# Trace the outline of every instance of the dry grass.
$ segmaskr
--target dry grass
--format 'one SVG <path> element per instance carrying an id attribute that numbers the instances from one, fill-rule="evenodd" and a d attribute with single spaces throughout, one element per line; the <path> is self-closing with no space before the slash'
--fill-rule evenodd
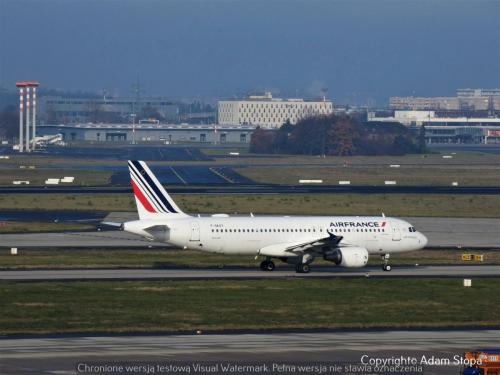
<path id="1" fill-rule="evenodd" d="M 237 172 L 255 181 L 262 183 L 284 184 L 297 185 L 300 179 L 322 179 L 324 184 L 337 185 L 339 181 L 351 181 L 351 185 L 384 185 L 385 180 L 396 181 L 398 185 L 407 185 L 450 186 L 455 181 L 461 186 L 500 186 L 500 166 L 484 166 L 480 167 L 462 166 L 402 166 L 398 168 L 392 168 L 387 165 L 375 165 L 370 167 L 353 165 L 333 167 L 329 166 L 259 167 L 237 168 Z"/>
<path id="2" fill-rule="evenodd" d="M 36 233 L 41 232 L 51 232 L 74 231 L 78 231 L 91 229 L 96 227 L 89 225 L 77 223 L 53 222 L 21 222 L 9 221 L 7 222 L 0 222 L 0 233 L 27 233 L 32 232 Z"/>
<path id="3" fill-rule="evenodd" d="M 409 216 L 466 217 L 500 217 L 500 196 L 462 195 L 392 194 L 298 194 L 276 195 L 186 195 L 178 194 L 173 197 L 185 212 L 213 214 L 218 213 L 239 213 L 307 215 L 380 215 L 382 211 L 389 216 Z M 0 209 L 50 210 L 56 208 L 61 210 L 124 211 L 136 211 L 135 203 L 131 194 L 45 194 L 42 199 L 36 194 L 0 194 Z"/>
<path id="4" fill-rule="evenodd" d="M 500 294 L 492 292 L 500 288 L 500 279 L 476 279 L 473 288 L 462 288 L 461 279 L 341 279 L 317 280 L 310 279 L 237 281 L 239 288 L 226 288 L 236 281 L 145 281 L 123 282 L 74 282 L 0 283 L 2 310 L 0 317 L 0 334 L 84 332 L 145 332 L 243 329 L 280 329 L 410 327 L 452 327 L 491 326 L 500 324 L 500 310 L 493 307 L 500 305 Z"/>
<path id="5" fill-rule="evenodd" d="M 257 268 L 261 260 L 255 260 L 253 256 L 231 255 L 225 255 L 201 252 L 178 250 L 138 249 L 115 250 L 107 249 L 62 249 L 38 250 L 20 249 L 18 255 L 12 257 L 7 250 L 0 251 L 0 269 L 80 268 L 161 268 L 170 267 L 203 268 L 242 267 Z M 480 264 L 480 262 L 465 262 L 460 259 L 465 250 L 422 250 L 413 252 L 391 255 L 391 264 L 396 267 L 400 265 L 429 264 L 441 265 L 458 264 Z M 483 262 L 490 264 L 500 264 L 500 251 L 481 250 L 471 252 L 475 254 L 482 254 L 484 258 Z M 334 266 L 333 264 L 319 258 L 314 262 L 313 267 L 320 265 Z M 372 256 L 368 265 L 379 266 L 381 262 L 378 256 Z M 276 261 L 277 267 L 286 267 L 292 269 L 293 267 L 284 263 Z"/>

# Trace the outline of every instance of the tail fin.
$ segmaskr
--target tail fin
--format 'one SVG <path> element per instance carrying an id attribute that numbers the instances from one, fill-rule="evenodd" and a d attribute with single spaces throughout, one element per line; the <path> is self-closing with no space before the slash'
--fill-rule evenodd
<path id="1" fill-rule="evenodd" d="M 145 162 L 141 161 L 128 161 L 128 164 L 131 177 L 131 182 L 133 189 L 140 219 L 149 219 L 156 218 L 160 215 L 165 216 L 172 217 L 188 216 L 182 212 L 169 195 L 149 168 Z"/>

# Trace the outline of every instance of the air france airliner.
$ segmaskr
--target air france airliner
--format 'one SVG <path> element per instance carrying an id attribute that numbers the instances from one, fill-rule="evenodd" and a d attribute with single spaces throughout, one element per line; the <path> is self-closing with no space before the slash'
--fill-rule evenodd
<path id="1" fill-rule="evenodd" d="M 123 223 L 123 230 L 154 240 L 163 242 L 186 249 L 225 254 L 245 254 L 263 258 L 260 267 L 263 271 L 273 271 L 275 267 L 274 258 L 295 266 L 297 273 L 308 273 L 315 258 L 320 257 L 341 267 L 363 267 L 367 264 L 369 255 L 381 255 L 383 271 L 390 271 L 389 258 L 391 254 L 412 251 L 422 249 L 427 243 L 427 238 L 409 223 L 400 219 L 386 217 L 312 216 L 231 216 L 224 214 L 215 214 L 210 216 L 188 215 L 179 208 L 143 160 L 128 162 L 139 219 Z"/>

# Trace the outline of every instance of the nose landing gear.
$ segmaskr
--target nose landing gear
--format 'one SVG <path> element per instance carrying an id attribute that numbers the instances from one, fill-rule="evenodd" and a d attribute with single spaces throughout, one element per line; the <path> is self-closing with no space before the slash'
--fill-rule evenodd
<path id="1" fill-rule="evenodd" d="M 392 267 L 387 263 L 389 263 L 390 255 L 391 254 L 382 254 L 381 257 L 383 261 L 382 270 L 385 271 L 391 271 Z"/>
<path id="2" fill-rule="evenodd" d="M 260 265 L 260 269 L 264 271 L 272 271 L 275 269 L 275 265 L 271 258 L 266 258 L 266 260 L 262 261 Z"/>

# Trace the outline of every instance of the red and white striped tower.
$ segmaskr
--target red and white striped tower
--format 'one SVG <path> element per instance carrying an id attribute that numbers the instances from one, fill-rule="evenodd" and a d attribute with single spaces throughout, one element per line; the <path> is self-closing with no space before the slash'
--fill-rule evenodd
<path id="1" fill-rule="evenodd" d="M 36 113 L 37 107 L 36 96 L 37 88 L 39 84 L 38 82 L 30 82 L 31 86 L 33 90 L 32 95 L 32 139 L 33 137 L 32 146 L 32 150 L 34 151 L 36 147 Z"/>
<path id="2" fill-rule="evenodd" d="M 30 88 L 29 84 L 26 88 L 26 124 L 25 141 L 26 145 L 25 146 L 26 152 L 30 152 L 30 128 L 29 130 L 30 122 Z"/>
<path id="3" fill-rule="evenodd" d="M 24 143 L 23 134 L 23 119 L 24 107 L 23 109 L 24 103 L 24 93 L 25 83 L 23 82 L 17 82 L 16 85 L 19 89 L 19 95 L 20 93 L 19 102 L 19 152 L 23 152 Z"/>
<path id="4" fill-rule="evenodd" d="M 36 90 L 39 85 L 39 83 L 35 81 L 21 81 L 16 83 L 16 85 L 19 89 L 20 98 L 19 113 L 19 152 L 30 151 L 35 149 L 36 123 Z M 30 139 L 30 108 L 33 107 L 32 118 L 33 129 L 31 133 L 33 140 Z M 33 88 L 32 103 L 30 101 L 30 92 Z M 24 116 L 24 106 L 26 109 L 26 116 Z M 25 129 L 24 128 L 24 118 L 26 120 Z M 29 147 L 32 142 L 33 146 Z"/>

